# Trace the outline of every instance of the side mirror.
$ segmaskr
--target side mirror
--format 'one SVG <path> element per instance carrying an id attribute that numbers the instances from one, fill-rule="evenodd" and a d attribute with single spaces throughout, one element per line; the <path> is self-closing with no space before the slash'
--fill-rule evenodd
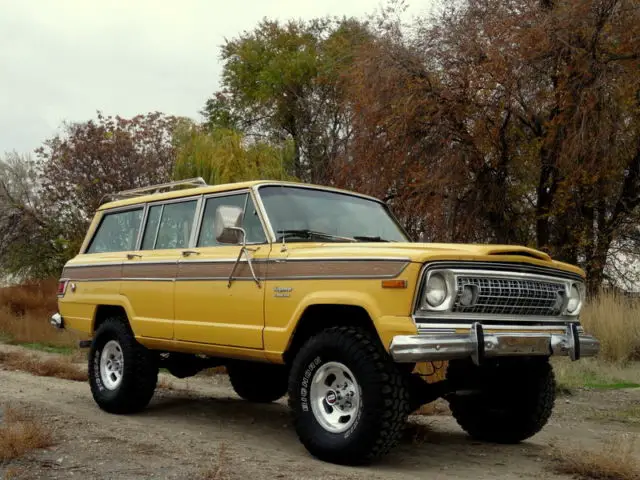
<path id="1" fill-rule="evenodd" d="M 245 236 L 245 232 L 240 226 L 242 218 L 244 212 L 242 208 L 234 206 L 223 206 L 218 207 L 216 210 L 214 223 L 215 237 L 218 243 L 225 244 L 244 244 Z"/>

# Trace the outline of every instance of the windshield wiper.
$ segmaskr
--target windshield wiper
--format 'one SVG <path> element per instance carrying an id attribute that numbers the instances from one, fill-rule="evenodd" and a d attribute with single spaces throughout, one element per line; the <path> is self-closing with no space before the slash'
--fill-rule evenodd
<path id="1" fill-rule="evenodd" d="M 281 235 L 280 239 L 284 238 L 286 239 L 292 236 L 296 237 L 301 237 L 306 239 L 310 239 L 313 237 L 317 237 L 326 239 L 330 240 L 334 240 L 352 242 L 356 241 L 356 239 L 351 237 L 344 237 L 331 234 L 323 232 L 306 229 L 289 229 L 287 230 L 280 230 L 277 232 Z"/>
<path id="2" fill-rule="evenodd" d="M 392 242 L 379 236 L 354 236 L 353 238 L 356 240 L 366 242 Z"/>

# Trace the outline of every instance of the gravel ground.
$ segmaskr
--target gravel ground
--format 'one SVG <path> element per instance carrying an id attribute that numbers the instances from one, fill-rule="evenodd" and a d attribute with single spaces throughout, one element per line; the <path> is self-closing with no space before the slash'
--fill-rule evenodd
<path id="1" fill-rule="evenodd" d="M 0 404 L 19 407 L 36 416 L 54 430 L 57 444 L 49 449 L 33 452 L 0 468 L 0 478 L 45 479 L 199 479 L 208 474 L 208 479 L 440 479 L 486 479 L 569 478 L 553 475 L 548 469 L 551 454 L 556 448 L 602 450 L 615 437 L 622 435 L 640 439 L 640 419 L 628 415 L 640 402 L 640 390 L 593 391 L 583 390 L 557 400 L 555 413 L 547 427 L 537 436 L 519 445 L 504 446 L 484 444 L 470 440 L 448 415 L 410 417 L 406 438 L 398 448 L 374 466 L 359 468 L 343 467 L 321 462 L 309 456 L 294 434 L 284 400 L 268 405 L 254 405 L 241 400 L 232 392 L 225 375 L 178 380 L 162 375 L 165 388 L 160 388 L 147 410 L 131 416 L 115 416 L 103 412 L 93 403 L 88 384 L 7 371 L 0 368 Z M 640 440 L 634 446 L 640 458 Z"/>

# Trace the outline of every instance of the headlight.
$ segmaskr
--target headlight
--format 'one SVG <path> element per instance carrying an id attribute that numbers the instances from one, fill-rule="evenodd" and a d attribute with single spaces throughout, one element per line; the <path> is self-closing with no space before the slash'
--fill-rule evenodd
<path id="1" fill-rule="evenodd" d="M 436 308 L 443 304 L 447 297 L 447 285 L 445 279 L 441 274 L 435 273 L 430 276 L 427 282 L 425 290 L 425 299 L 429 306 Z"/>
<path id="2" fill-rule="evenodd" d="M 574 283 L 570 287 L 567 298 L 566 311 L 569 315 L 578 315 L 582 306 L 583 300 L 583 290 L 578 284 Z"/>

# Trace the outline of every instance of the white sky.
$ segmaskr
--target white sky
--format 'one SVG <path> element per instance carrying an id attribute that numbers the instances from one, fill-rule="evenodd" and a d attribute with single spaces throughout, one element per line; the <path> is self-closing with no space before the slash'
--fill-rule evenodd
<path id="1" fill-rule="evenodd" d="M 306 19 L 327 15 L 363 16 L 379 8 L 382 0 L 38 0 L 0 0 L 0 154 L 12 150 L 27 154 L 55 133 L 63 121 L 83 121 L 95 117 L 96 110 L 127 117 L 156 110 L 169 114 L 189 116 L 196 119 L 207 98 L 216 90 L 221 70 L 219 47 L 224 41 L 252 28 L 264 17 L 283 19 L 296 18 Z M 425 12 L 431 0 L 410 0 L 408 14 Z"/>

